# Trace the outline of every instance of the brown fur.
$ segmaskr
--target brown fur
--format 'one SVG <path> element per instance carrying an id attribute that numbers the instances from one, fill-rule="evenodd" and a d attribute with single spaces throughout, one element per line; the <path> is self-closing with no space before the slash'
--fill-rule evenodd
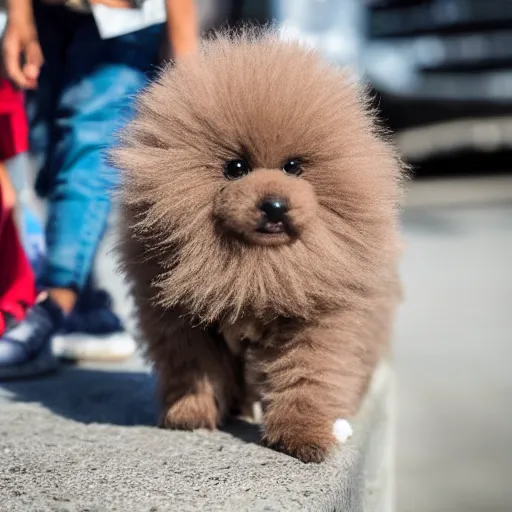
<path id="1" fill-rule="evenodd" d="M 335 418 L 350 418 L 357 410 L 369 378 L 389 336 L 398 290 L 396 267 L 400 247 L 396 212 L 400 195 L 401 166 L 393 149 L 377 130 L 364 94 L 349 83 L 344 73 L 297 44 L 280 41 L 273 33 L 219 36 L 205 43 L 200 56 L 167 69 L 139 98 L 137 118 L 128 126 L 113 157 L 125 174 L 121 195 L 123 218 L 121 251 L 124 270 L 133 286 L 143 340 L 158 374 L 163 405 L 162 425 L 171 428 L 217 427 L 228 413 L 241 409 L 247 394 L 257 390 L 264 406 L 263 438 L 269 445 L 306 461 L 322 461 L 335 442 L 331 429 Z M 290 204 L 289 231 L 278 236 L 257 234 L 258 202 L 267 195 L 284 196 Z M 238 181 L 228 181 L 223 174 L 224 162 L 242 156 L 252 163 L 253 172 Z M 302 157 L 304 170 L 300 177 L 288 176 L 280 169 L 288 158 Z"/>

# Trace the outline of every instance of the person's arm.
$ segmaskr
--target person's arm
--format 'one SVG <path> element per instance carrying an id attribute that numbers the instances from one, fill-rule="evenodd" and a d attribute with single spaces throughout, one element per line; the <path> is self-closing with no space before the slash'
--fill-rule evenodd
<path id="1" fill-rule="evenodd" d="M 43 63 L 43 57 L 37 34 L 32 7 L 32 0 L 7 0 L 7 24 L 2 42 L 3 62 L 7 75 L 18 87 L 31 89 L 36 87 L 40 69 Z"/>
<path id="2" fill-rule="evenodd" d="M 194 0 L 165 0 L 167 12 L 167 31 L 168 39 L 174 59 L 178 59 L 186 55 L 191 54 L 196 52 L 199 46 L 199 25 L 196 5 Z"/>
<path id="3" fill-rule="evenodd" d="M 14 18 L 23 19 L 31 18 L 33 21 L 32 0 L 7 0 L 7 10 L 9 18 L 14 19 Z"/>
<path id="4" fill-rule="evenodd" d="M 117 8 L 127 9 L 132 7 L 130 0 L 89 0 L 90 5 L 91 4 L 100 4 L 106 6 L 106 7 Z"/>

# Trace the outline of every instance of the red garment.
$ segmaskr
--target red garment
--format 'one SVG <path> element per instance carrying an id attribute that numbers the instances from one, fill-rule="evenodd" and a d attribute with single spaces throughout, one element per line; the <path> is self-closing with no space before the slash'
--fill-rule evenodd
<path id="1" fill-rule="evenodd" d="M 6 207 L 3 200 L 1 187 L 0 190 L 0 310 L 10 314 L 20 321 L 23 317 L 26 308 L 34 304 L 36 292 L 34 274 L 22 246 L 17 232 L 12 209 Z M 24 109 L 22 92 L 14 89 L 7 80 L 0 80 L 0 160 L 4 161 L 28 149 L 28 128 Z M 4 318 L 0 313 L 0 335 L 5 331 Z"/>
<path id="2" fill-rule="evenodd" d="M 0 79 L 0 160 L 4 161 L 10 159 L 18 154 L 28 150 L 28 125 L 25 114 L 23 94 L 21 90 L 16 90 L 7 79 Z"/>
<path id="3" fill-rule="evenodd" d="M 9 313 L 20 321 L 24 316 L 25 308 L 34 305 L 36 292 L 35 287 L 35 279 L 33 271 L 21 245 L 14 220 L 13 211 L 5 208 L 0 198 L 0 311 Z M 0 313 L 0 334 L 4 332 L 3 317 Z"/>

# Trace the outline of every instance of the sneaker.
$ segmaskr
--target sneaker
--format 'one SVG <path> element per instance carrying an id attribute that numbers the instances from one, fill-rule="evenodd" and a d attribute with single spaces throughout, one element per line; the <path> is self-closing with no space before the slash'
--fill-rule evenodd
<path id="1" fill-rule="evenodd" d="M 9 329 L 14 326 L 14 325 L 17 321 L 15 316 L 9 313 L 2 310 L 0 310 L 0 336 L 1 336 Z"/>
<path id="2" fill-rule="evenodd" d="M 51 350 L 51 338 L 59 329 L 63 321 L 63 312 L 51 299 L 47 298 L 27 310 L 24 320 L 12 323 L 0 338 L 0 380 L 30 377 L 55 371 L 58 367 L 58 363 Z"/>
<path id="3" fill-rule="evenodd" d="M 76 361 L 107 361 L 111 362 L 124 360 L 129 358 L 136 352 L 136 343 L 132 336 L 126 332 L 120 319 L 112 310 L 112 300 L 108 293 L 102 290 L 86 290 L 79 300 L 73 312 L 65 321 L 60 332 L 53 337 L 53 351 L 56 356 L 65 359 Z"/>

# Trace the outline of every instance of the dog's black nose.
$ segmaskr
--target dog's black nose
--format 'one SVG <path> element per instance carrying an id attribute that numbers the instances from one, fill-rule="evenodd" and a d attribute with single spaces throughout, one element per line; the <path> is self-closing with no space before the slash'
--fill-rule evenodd
<path id="1" fill-rule="evenodd" d="M 282 222 L 286 213 L 287 213 L 289 209 L 287 201 L 285 199 L 278 197 L 265 197 L 259 206 L 260 211 L 264 213 L 268 222 L 275 223 Z"/>

